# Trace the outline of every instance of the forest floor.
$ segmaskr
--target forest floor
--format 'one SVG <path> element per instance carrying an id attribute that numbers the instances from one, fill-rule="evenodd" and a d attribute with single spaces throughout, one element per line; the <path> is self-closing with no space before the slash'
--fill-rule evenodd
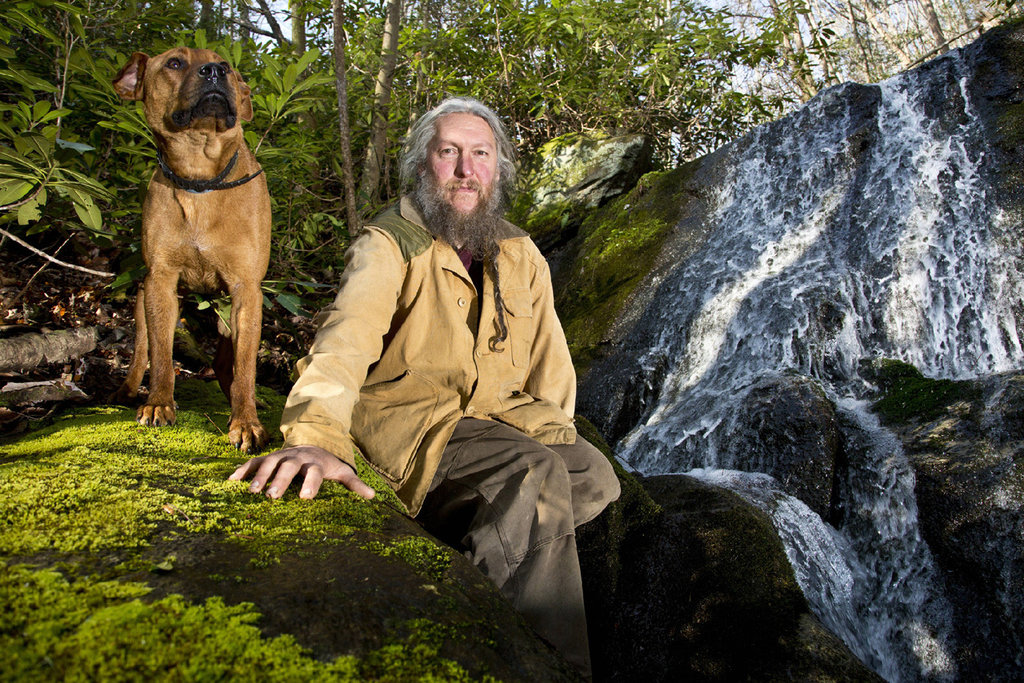
<path id="1" fill-rule="evenodd" d="M 103 404 L 111 402 L 111 396 L 123 381 L 133 353 L 135 331 L 134 316 L 134 285 L 128 294 L 113 294 L 107 284 L 112 280 L 49 263 L 8 242 L 3 245 L 3 261 L 0 265 L 0 345 L 21 335 L 91 327 L 96 328 L 96 347 L 79 358 L 24 368 L 0 368 L 0 437 L 20 432 L 34 422 L 47 420 L 69 404 Z M 261 346 L 258 359 L 257 383 L 287 394 L 294 362 L 308 350 L 314 331 L 312 319 L 292 316 L 279 308 L 264 308 Z M 178 375 L 214 380 L 210 364 L 216 344 L 215 321 L 213 312 L 201 313 L 185 301 L 175 343 L 175 370 Z M 23 383 L 60 386 L 62 391 L 47 393 L 46 399 L 18 400 L 6 392 Z M 97 270 L 113 271 L 109 256 L 93 250 L 91 254 L 77 256 L 77 264 Z"/>

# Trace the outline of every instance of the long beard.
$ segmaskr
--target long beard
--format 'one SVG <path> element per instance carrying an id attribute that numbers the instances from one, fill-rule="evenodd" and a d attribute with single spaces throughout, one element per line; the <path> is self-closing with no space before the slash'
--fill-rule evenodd
<path id="1" fill-rule="evenodd" d="M 483 260 L 494 257 L 498 251 L 496 236 L 504 213 L 502 193 L 491 189 L 485 193 L 481 191 L 481 200 L 472 212 L 465 214 L 454 209 L 448 199 L 448 193 L 456 190 L 462 181 L 451 181 L 445 185 L 440 184 L 427 172 L 417 187 L 414 195 L 427 227 L 435 235 L 454 247 L 468 250 L 474 258 Z M 479 188 L 479 184 L 472 180 L 468 182 Z"/>
<path id="2" fill-rule="evenodd" d="M 464 214 L 454 209 L 448 200 L 447 193 L 454 190 L 462 183 L 452 180 L 445 186 L 438 183 L 429 172 L 422 176 L 414 195 L 427 227 L 431 232 L 454 248 L 468 250 L 474 259 L 482 260 L 493 278 L 497 332 L 488 342 L 492 351 L 500 351 L 508 333 L 497 265 L 499 246 L 496 238 L 505 209 L 501 191 L 492 188 L 485 193 L 481 192 L 481 200 L 472 212 Z"/>

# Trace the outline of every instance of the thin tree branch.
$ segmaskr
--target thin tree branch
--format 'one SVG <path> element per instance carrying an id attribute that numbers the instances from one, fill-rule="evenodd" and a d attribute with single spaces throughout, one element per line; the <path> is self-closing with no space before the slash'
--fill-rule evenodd
<path id="1" fill-rule="evenodd" d="M 67 268 L 76 270 L 102 277 L 114 277 L 115 273 L 95 270 L 64 262 L 57 259 L 36 248 L 14 235 L 0 227 L 0 233 L 21 245 L 27 249 L 53 263 Z"/>
<path id="2" fill-rule="evenodd" d="M 271 9 L 265 0 L 257 0 L 259 7 L 259 12 L 266 18 L 274 37 L 280 45 L 289 45 L 290 41 L 285 37 L 279 24 L 274 17 Z"/>

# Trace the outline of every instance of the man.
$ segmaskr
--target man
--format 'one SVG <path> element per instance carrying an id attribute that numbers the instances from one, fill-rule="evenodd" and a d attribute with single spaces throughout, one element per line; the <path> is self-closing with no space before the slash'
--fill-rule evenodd
<path id="1" fill-rule="evenodd" d="M 375 494 L 354 472 L 353 442 L 426 529 L 466 553 L 537 630 L 585 673 L 589 673 L 589 652 L 574 528 L 593 518 L 619 494 L 619 485 L 608 459 L 577 435 L 573 423 L 575 377 L 564 334 L 555 313 L 549 269 L 530 237 L 500 217 L 514 179 L 513 148 L 496 114 L 474 99 L 449 99 L 421 118 L 410 133 L 402 163 L 403 181 L 415 191 L 369 224 L 349 248 L 336 302 L 318 316 L 319 329 L 309 354 L 298 363 L 300 375 L 289 396 L 281 422 L 286 446 L 273 454 L 251 460 L 230 475 L 232 479 L 252 478 L 250 489 L 278 499 L 297 475 L 303 476 L 300 498 L 313 498 L 324 479 L 336 480 L 366 499 Z"/>

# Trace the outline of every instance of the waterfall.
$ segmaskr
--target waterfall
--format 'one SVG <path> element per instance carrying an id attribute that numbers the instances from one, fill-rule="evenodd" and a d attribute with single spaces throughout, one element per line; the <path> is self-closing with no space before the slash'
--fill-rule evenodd
<path id="1" fill-rule="evenodd" d="M 956 676 L 944 642 L 950 626 L 941 586 L 918 528 L 913 472 L 895 437 L 879 425 L 862 403 L 867 381 L 858 373 L 861 360 L 881 357 L 905 360 L 933 377 L 968 378 L 1020 368 L 1022 356 L 1019 312 L 1024 310 L 1024 284 L 1020 278 L 1009 220 L 1001 215 L 983 171 L 985 146 L 973 110 L 960 53 L 949 53 L 924 74 L 917 70 L 874 86 L 843 85 L 826 91 L 785 120 L 758 129 L 731 149 L 731 176 L 719 185 L 708 221 L 714 227 L 705 246 L 665 277 L 659 288 L 660 307 L 639 355 L 639 382 L 651 397 L 645 413 L 615 446 L 621 462 L 646 474 L 689 471 L 737 490 L 772 516 L 813 610 L 868 664 L 888 680 L 940 680 Z M 847 520 L 838 531 L 773 485 L 770 477 L 731 471 L 756 469 L 756 455 L 730 448 L 730 436 L 744 424 L 737 407 L 760 378 L 791 372 L 814 378 L 841 414 L 851 467 L 844 486 Z M 938 117 L 929 112 L 924 93 L 940 88 L 956 112 Z M 856 112 L 847 101 L 874 102 Z"/>

